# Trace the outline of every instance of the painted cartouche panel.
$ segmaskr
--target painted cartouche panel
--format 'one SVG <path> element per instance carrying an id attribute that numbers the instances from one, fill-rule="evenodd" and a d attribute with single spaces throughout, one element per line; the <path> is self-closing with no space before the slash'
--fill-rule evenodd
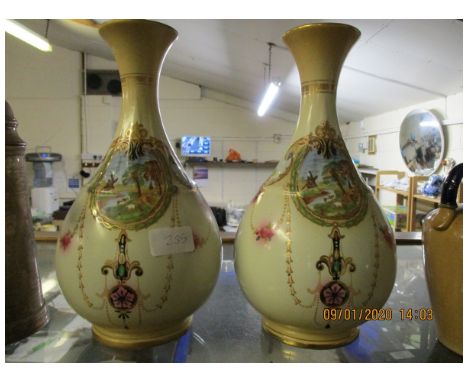
<path id="1" fill-rule="evenodd" d="M 141 229 L 156 222 L 166 210 L 176 189 L 172 182 L 171 173 L 169 167 L 167 150 L 162 142 L 153 137 L 148 137 L 148 132 L 142 125 L 137 123 L 133 129 L 126 130 L 127 134 L 123 137 L 119 137 L 112 143 L 109 154 L 105 159 L 103 166 L 104 170 L 99 173 L 89 191 L 92 196 L 93 214 L 109 227 L 117 227 L 123 229 Z"/>
<path id="2" fill-rule="evenodd" d="M 366 212 L 367 202 L 365 195 L 365 190 L 360 181 L 355 168 L 347 152 L 341 137 L 337 137 L 336 130 L 330 126 L 329 122 L 325 121 L 315 129 L 315 134 L 311 134 L 307 139 L 295 143 L 290 150 L 294 150 L 295 156 L 291 172 L 290 189 L 294 196 L 293 201 L 300 212 L 306 217 L 320 224 L 332 225 L 338 223 L 345 226 L 351 226 L 356 224 L 362 219 Z"/>

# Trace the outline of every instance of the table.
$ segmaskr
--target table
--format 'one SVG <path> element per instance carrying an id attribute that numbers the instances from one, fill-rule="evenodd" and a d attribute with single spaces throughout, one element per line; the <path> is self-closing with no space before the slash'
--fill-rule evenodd
<path id="1" fill-rule="evenodd" d="M 398 266 L 396 282 L 386 306 L 393 309 L 393 320 L 368 322 L 360 327 L 360 335 L 356 341 L 341 348 L 322 350 L 297 348 L 283 344 L 261 329 L 261 317 L 248 303 L 240 290 L 234 270 L 233 245 L 225 243 L 221 272 L 215 289 L 207 302 L 195 313 L 192 328 L 181 338 L 167 344 L 141 350 L 116 350 L 104 346 L 94 340 L 89 323 L 77 315 L 68 305 L 61 294 L 55 277 L 54 262 L 55 243 L 39 242 L 38 247 L 38 263 L 51 320 L 47 326 L 28 338 L 6 347 L 5 362 L 462 362 L 463 358 L 447 349 L 436 340 L 436 330 L 434 321 L 402 321 L 399 316 L 399 308 L 426 308 L 430 306 L 424 275 L 421 245 L 400 245 L 397 250 Z"/>

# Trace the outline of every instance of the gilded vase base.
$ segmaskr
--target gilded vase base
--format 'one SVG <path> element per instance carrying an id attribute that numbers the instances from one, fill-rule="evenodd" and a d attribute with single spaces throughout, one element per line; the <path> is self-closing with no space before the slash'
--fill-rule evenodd
<path id="1" fill-rule="evenodd" d="M 317 348 L 321 349 L 332 348 L 343 346 L 352 342 L 359 336 L 359 329 L 355 328 L 349 329 L 338 333 L 334 332 L 326 333 L 322 331 L 317 331 L 309 330 L 279 323 L 263 317 L 262 322 L 263 329 L 284 343 L 292 346 L 308 348 Z"/>
<path id="2" fill-rule="evenodd" d="M 121 329 L 112 329 L 95 325 L 92 326 L 92 331 L 96 339 L 103 344 L 110 347 L 124 349 L 134 349 L 154 346 L 166 343 L 178 338 L 186 332 L 190 326 L 192 321 L 192 315 L 190 317 L 182 321 L 176 323 L 172 325 L 147 331 L 130 331 L 126 332 Z"/>

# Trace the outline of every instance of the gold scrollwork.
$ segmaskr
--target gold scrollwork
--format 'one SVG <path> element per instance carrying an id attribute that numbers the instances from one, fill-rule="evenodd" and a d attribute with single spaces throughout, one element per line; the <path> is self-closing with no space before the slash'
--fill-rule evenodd
<path id="1" fill-rule="evenodd" d="M 84 233 L 83 233 L 86 214 L 88 204 L 88 200 L 86 200 L 78 221 L 73 231 L 73 236 L 78 229 L 79 242 L 77 247 L 78 253 L 77 263 L 78 277 L 78 286 L 80 290 L 82 297 L 86 304 L 89 308 L 101 310 L 104 306 L 104 301 L 100 307 L 96 307 L 94 303 L 90 299 L 88 295 L 85 290 L 85 285 L 83 281 L 84 276 L 83 273 L 83 256 L 84 246 L 83 241 Z M 99 294 L 97 297 L 101 297 Z"/>
<path id="2" fill-rule="evenodd" d="M 341 255 L 340 241 L 346 236 L 341 234 L 337 225 L 335 224 L 332 229 L 331 233 L 328 235 L 331 240 L 332 238 L 333 245 L 333 249 L 332 253 L 328 256 L 326 255 L 322 255 L 316 264 L 316 268 L 320 271 L 327 267 L 329 273 L 333 278 L 333 280 L 339 280 L 341 276 L 345 274 L 349 267 L 349 272 L 354 272 L 356 268 L 351 257 L 343 258 Z"/>
<path id="3" fill-rule="evenodd" d="M 156 77 L 145 74 L 134 73 L 132 74 L 127 74 L 121 77 L 121 82 L 122 86 L 126 86 L 130 83 L 132 82 L 137 84 L 138 85 L 153 86 L 156 81 Z"/>
<path id="4" fill-rule="evenodd" d="M 367 294 L 365 300 L 361 304 L 362 309 L 367 306 L 372 298 L 373 298 L 376 287 L 377 287 L 378 273 L 380 266 L 380 257 L 379 234 L 379 230 L 377 224 L 377 220 L 376 215 L 374 210 L 372 210 L 372 219 L 374 231 L 374 261 L 372 275 L 371 283 L 370 285 L 371 287 Z"/>
<path id="5" fill-rule="evenodd" d="M 301 90 L 303 95 L 310 95 L 318 93 L 328 93 L 335 94 L 337 89 L 337 84 L 335 81 L 321 80 L 323 81 L 317 80 L 312 81 L 308 81 L 301 83 Z"/>

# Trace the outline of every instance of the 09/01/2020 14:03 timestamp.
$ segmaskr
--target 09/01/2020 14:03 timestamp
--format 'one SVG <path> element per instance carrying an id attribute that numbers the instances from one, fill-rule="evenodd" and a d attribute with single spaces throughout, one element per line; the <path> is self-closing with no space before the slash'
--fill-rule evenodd
<path id="1" fill-rule="evenodd" d="M 376 321 L 389 321 L 393 319 L 393 309 L 389 308 L 378 309 L 362 308 L 364 309 L 354 308 L 325 308 L 323 311 L 323 319 L 326 321 L 336 321 L 343 320 L 348 321 L 352 320 Z M 412 320 L 429 321 L 433 319 L 433 313 L 431 308 L 421 308 L 417 309 L 409 308 L 402 308 L 398 310 L 400 320 Z"/>

